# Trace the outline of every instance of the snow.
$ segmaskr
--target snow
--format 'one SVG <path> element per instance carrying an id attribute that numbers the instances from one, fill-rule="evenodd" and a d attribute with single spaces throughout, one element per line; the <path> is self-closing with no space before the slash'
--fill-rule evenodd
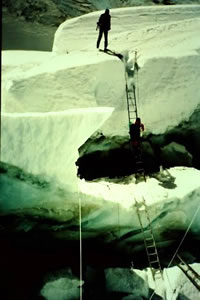
<path id="1" fill-rule="evenodd" d="M 112 57 L 85 53 L 81 55 L 78 53 L 73 53 L 69 55 L 61 55 L 49 54 L 44 61 L 42 53 L 38 53 L 38 62 L 40 57 L 40 63 L 36 63 L 33 59 L 33 67 L 24 70 L 24 65 L 26 65 L 28 59 L 23 51 L 14 51 L 17 55 L 19 64 L 16 69 L 15 64 L 9 59 L 13 52 L 9 51 L 4 51 L 2 56 L 3 58 L 3 65 L 5 70 L 12 65 L 12 69 L 7 71 L 3 78 L 2 87 L 2 110 L 5 112 L 38 112 L 61 111 L 68 109 L 75 108 L 100 107 L 104 106 L 111 107 L 116 107 L 121 105 L 124 93 L 125 80 L 123 72 L 124 68 L 122 63 Z M 112 77 L 114 81 L 109 80 Z"/>
<path id="2" fill-rule="evenodd" d="M 129 64 L 134 63 L 135 50 L 138 55 L 138 63 L 141 68 L 136 83 L 138 87 L 138 104 L 139 114 L 145 122 L 146 130 L 157 134 L 162 133 L 171 128 L 178 125 L 182 120 L 187 120 L 195 109 L 200 103 L 200 93 L 198 87 L 200 80 L 200 58 L 199 54 L 200 44 L 199 35 L 200 25 L 200 21 L 199 17 L 200 7 L 194 5 L 190 6 L 184 5 L 183 6 L 143 7 L 125 8 L 111 9 L 112 23 L 112 28 L 109 34 L 109 44 L 108 48 L 123 53 L 128 51 L 128 56 Z M 95 52 L 97 33 L 95 30 L 95 24 L 101 12 L 99 11 L 66 21 L 60 25 L 56 32 L 53 47 L 53 52 L 56 53 L 79 51 L 80 55 L 86 51 L 89 53 Z M 124 135 L 128 130 L 124 107 L 113 115 L 111 121 L 102 127 L 105 134 L 120 134 Z M 115 123 L 111 131 L 108 126 Z M 119 118 L 121 119 L 121 124 L 116 124 Z"/>
<path id="3" fill-rule="evenodd" d="M 171 177 L 175 178 L 175 187 L 172 189 L 167 189 L 163 187 L 158 179 L 154 178 L 147 177 L 146 180 L 136 184 L 135 178 L 133 177 L 129 184 L 123 183 L 122 184 L 111 182 L 109 183 L 105 178 L 97 182 L 87 182 L 83 180 L 79 180 L 79 184 L 81 192 L 91 195 L 95 195 L 104 198 L 105 200 L 120 203 L 120 207 L 121 206 L 128 209 L 131 208 L 134 203 L 134 199 L 141 201 L 144 196 L 146 203 L 150 206 L 157 203 L 161 202 L 162 200 L 166 201 L 168 199 L 179 199 L 183 198 L 190 193 L 195 190 L 200 188 L 199 181 L 200 183 L 200 172 L 192 168 L 180 167 L 168 169 L 168 171 Z M 160 178 L 162 179 L 162 174 L 161 172 Z M 165 175 L 165 171 L 164 170 L 163 175 Z M 166 178 L 163 176 L 164 180 Z"/>
<path id="4" fill-rule="evenodd" d="M 134 64 L 135 51 L 137 51 L 137 58 L 140 69 L 135 79 L 137 87 L 138 112 L 145 124 L 146 132 L 151 132 L 157 134 L 162 133 L 176 126 L 182 121 L 188 119 L 200 103 L 200 92 L 198 88 L 200 80 L 200 59 L 199 52 L 200 47 L 199 32 L 200 28 L 199 5 L 184 6 L 158 6 L 111 9 L 112 23 L 112 28 L 109 34 L 109 48 L 124 54 L 124 64 L 116 57 L 96 51 L 97 32 L 95 29 L 97 20 L 101 12 L 99 11 L 68 20 L 61 24 L 56 32 L 52 52 L 3 51 L 2 56 L 3 67 L 2 94 L 2 108 L 4 112 L 37 112 L 60 111 L 72 108 L 104 106 L 114 107 L 115 111 L 100 130 L 106 135 L 128 135 L 128 121 L 125 91 L 125 68 L 131 70 Z M 17 56 L 17 64 L 12 57 Z M 133 82 L 133 78 L 129 76 L 129 82 Z"/>
<path id="5" fill-rule="evenodd" d="M 180 32 L 185 32 L 183 24 L 187 26 L 188 21 L 191 22 L 199 19 L 199 11 L 200 9 L 198 5 L 186 6 L 179 6 L 169 7 L 165 6 L 161 7 L 140 7 L 118 8 L 110 10 L 111 18 L 111 30 L 109 33 L 110 46 L 116 50 L 130 50 L 138 49 L 139 45 L 141 50 L 146 43 L 146 41 L 153 37 L 155 42 L 159 43 L 160 33 L 167 34 L 168 38 L 171 31 L 176 34 L 176 28 L 179 23 L 179 28 Z M 97 34 L 96 27 L 96 23 L 100 15 L 104 11 L 99 11 L 68 20 L 61 24 L 55 34 L 53 48 L 53 52 L 63 53 L 80 50 L 95 50 Z M 164 49 L 156 49 L 161 53 Z M 171 35 L 171 39 L 176 38 Z M 171 48 L 170 44 L 167 48 Z M 195 42 L 199 45 L 198 41 Z M 155 43 L 151 43 L 152 46 Z"/>
<path id="6" fill-rule="evenodd" d="M 105 135 L 128 135 L 127 111 L 126 107 L 124 65 L 118 58 L 96 51 L 96 44 L 97 34 L 96 27 L 96 22 L 102 10 L 68 20 L 61 24 L 55 34 L 52 52 L 17 51 L 2 51 L 3 72 L 2 87 L 2 108 L 4 112 L 37 112 L 60 111 L 72 108 L 104 106 L 115 107 L 115 111 L 110 119 L 105 123 L 101 129 Z M 200 41 L 199 37 L 200 23 L 199 13 L 200 5 L 177 5 L 175 6 L 160 6 L 138 7 L 111 9 L 112 23 L 112 28 L 109 34 L 109 48 L 122 53 L 126 56 L 125 67 L 131 69 L 134 63 L 135 50 L 137 53 L 137 58 L 140 68 L 138 77 L 136 77 L 138 109 L 140 117 L 144 120 L 146 131 L 157 134 L 162 133 L 176 126 L 182 121 L 188 119 L 200 103 L 200 92 L 198 88 L 200 80 Z"/>
<path id="7" fill-rule="evenodd" d="M 41 176 L 48 181 L 50 181 L 66 187 L 69 190 L 77 190 L 76 184 L 77 184 L 76 168 L 75 163 L 78 157 L 78 149 L 96 129 L 97 130 L 110 115 L 114 109 L 110 108 L 91 108 L 89 109 L 74 109 L 60 112 L 38 113 L 26 113 L 22 114 L 16 113 L 4 113 L 2 117 L 2 140 L 1 159 L 2 161 L 22 168 L 25 172 Z M 82 129 L 77 131 L 77 127 Z"/>
<path id="8" fill-rule="evenodd" d="M 45 299 L 50 300 L 72 300 L 77 299 L 79 298 L 80 290 L 80 286 L 85 283 L 83 282 L 80 283 L 80 280 L 72 275 L 71 270 L 67 270 L 60 271 L 60 274 L 56 276 L 57 275 L 50 274 L 40 293 Z"/>
<path id="9" fill-rule="evenodd" d="M 109 35 L 109 47 L 119 52 L 127 53 L 126 66 L 117 58 L 95 51 L 97 34 L 95 27 L 100 11 L 66 21 L 57 29 L 52 52 L 3 51 L 2 106 L 2 142 L 1 157 L 2 161 L 22 168 L 24 172 L 35 175 L 50 183 L 50 189 L 38 189 L 27 181 L 19 181 L 14 174 L 10 177 L 5 174 L 0 175 L 1 192 L 0 199 L 1 210 L 7 213 L 14 210 L 25 212 L 29 209 L 32 213 L 39 214 L 66 221 L 73 220 L 78 225 L 77 202 L 77 193 L 81 191 L 82 209 L 82 219 L 86 236 L 97 236 L 103 228 L 106 241 L 110 241 L 140 227 L 136 214 L 135 199 L 139 202 L 144 198 L 149 208 L 149 212 L 155 231 L 156 241 L 168 244 L 169 240 L 162 240 L 162 231 L 175 230 L 186 230 L 199 205 L 200 189 L 200 171 L 192 168 L 177 167 L 169 170 L 166 175 L 164 171 L 154 178 L 147 178 L 146 182 L 137 183 L 133 176 L 128 184 L 109 183 L 107 179 L 90 183 L 78 179 L 75 163 L 78 157 L 78 148 L 98 129 L 109 135 L 121 134 L 127 136 L 128 130 L 125 91 L 125 67 L 133 68 L 135 51 L 138 53 L 139 75 L 137 79 L 138 106 L 140 115 L 145 125 L 146 130 L 155 133 L 162 133 L 188 119 L 200 102 L 199 84 L 200 80 L 200 41 L 199 37 L 200 21 L 199 15 L 200 6 L 177 6 L 173 7 L 150 7 L 118 9 L 111 9 L 112 29 Z M 54 194 L 54 185 L 76 195 L 71 198 L 65 194 Z M 198 233 L 200 229 L 199 213 L 191 226 L 191 231 Z M 53 285 L 56 290 L 70 283 L 58 279 Z M 134 240 L 142 240 L 141 234 L 128 238 Z M 165 183 L 173 181 L 173 188 L 166 188 Z M 141 216 L 145 224 L 145 213 L 141 209 Z M 184 284 L 179 290 L 185 293 Z M 28 231 L 32 224 L 25 224 Z M 115 111 L 110 118 L 114 107 Z"/>

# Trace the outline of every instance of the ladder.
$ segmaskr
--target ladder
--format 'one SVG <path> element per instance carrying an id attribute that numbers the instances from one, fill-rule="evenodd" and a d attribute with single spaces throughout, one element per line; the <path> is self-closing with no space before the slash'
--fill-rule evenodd
<path id="1" fill-rule="evenodd" d="M 136 96 L 135 87 L 134 85 L 130 86 L 132 87 L 128 86 L 128 83 L 126 83 L 126 95 L 127 103 L 128 117 L 129 125 L 135 121 L 138 116 L 137 107 Z"/>
<path id="2" fill-rule="evenodd" d="M 138 116 L 136 100 L 135 86 L 133 86 L 130 88 L 129 88 L 127 83 L 126 82 L 126 87 L 127 105 L 128 115 L 129 127 L 131 123 L 135 122 L 135 121 Z M 134 153 L 135 161 L 135 171 L 138 173 L 142 173 L 144 177 L 144 179 L 146 179 L 145 176 L 144 164 L 143 163 L 141 150 L 139 147 L 139 152 L 136 156 Z M 131 148 L 133 148 L 132 146 L 131 144 Z"/>
<path id="3" fill-rule="evenodd" d="M 136 94 L 136 87 L 134 83 L 128 83 L 128 74 L 125 70 L 126 89 L 127 108 L 128 112 L 128 117 L 129 125 L 135 121 L 138 116 Z M 137 62 L 137 51 L 135 51 L 135 58 L 134 69 L 135 69 L 137 73 L 139 69 Z"/>
<path id="4" fill-rule="evenodd" d="M 131 83 L 128 83 L 128 75 L 129 74 L 125 73 L 126 85 L 126 97 L 127 101 L 128 119 L 129 128 L 130 130 L 130 125 L 135 122 L 135 121 L 138 116 L 137 104 L 136 93 L 136 88 L 135 84 Z M 140 173 L 143 174 L 144 180 L 146 181 L 144 165 L 142 158 L 142 153 L 140 147 L 138 149 L 138 154 L 134 153 L 134 151 L 133 147 L 130 142 L 130 146 L 133 152 L 133 153 L 135 160 L 135 166 L 134 170 L 136 173 Z M 139 68 L 137 64 L 137 52 L 135 52 L 135 69 L 137 73 L 139 69 Z"/>
<path id="5" fill-rule="evenodd" d="M 147 255 L 149 266 L 151 270 L 154 281 L 158 279 L 163 279 L 163 276 L 159 258 L 155 240 L 154 238 L 153 231 L 151 226 L 151 222 L 146 203 L 144 198 L 143 197 L 143 201 L 139 203 L 138 203 L 135 198 L 136 210 L 141 229 L 144 239 L 144 244 Z M 143 224 L 140 211 L 145 211 L 145 217 L 147 221 L 148 225 L 144 228 Z"/>
<path id="6" fill-rule="evenodd" d="M 200 292 L 200 275 L 189 265 L 180 257 L 181 256 L 177 254 L 177 258 L 179 259 L 180 263 L 179 262 L 178 266 L 191 282 Z"/>

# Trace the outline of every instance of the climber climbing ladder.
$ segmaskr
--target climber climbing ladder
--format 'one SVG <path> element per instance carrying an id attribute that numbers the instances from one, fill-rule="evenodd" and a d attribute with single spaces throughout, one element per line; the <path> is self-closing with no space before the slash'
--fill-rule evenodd
<path id="1" fill-rule="evenodd" d="M 190 266 L 180 257 L 181 256 L 177 254 L 177 258 L 179 259 L 180 263 L 179 262 L 178 266 L 183 272 L 195 287 L 200 291 L 200 275 Z"/>
<path id="2" fill-rule="evenodd" d="M 135 84 L 134 84 L 128 80 L 128 76 L 127 72 L 125 72 L 126 86 L 126 95 L 127 103 L 128 117 L 128 121 L 129 127 L 133 124 L 138 117 L 137 101 L 136 96 L 136 88 Z M 135 172 L 140 173 L 142 173 L 144 177 L 144 180 L 146 180 L 144 166 L 142 158 L 142 153 L 140 147 L 140 145 L 137 149 L 137 155 L 134 151 L 132 144 L 131 143 L 131 147 L 135 158 Z M 137 53 L 135 50 L 135 56 L 134 69 L 137 73 L 138 72 L 137 57 Z"/>
<path id="3" fill-rule="evenodd" d="M 163 279 L 162 271 L 159 258 L 155 240 L 154 238 L 153 231 L 151 226 L 151 222 L 147 206 L 144 198 L 143 197 L 143 201 L 139 203 L 135 200 L 136 208 L 136 210 L 142 233 L 143 233 L 145 249 L 147 254 L 148 261 L 152 274 L 154 280 L 161 279 L 159 278 Z M 142 222 L 141 213 L 143 210 L 145 213 L 144 215 L 146 219 L 148 225 L 144 227 Z"/>

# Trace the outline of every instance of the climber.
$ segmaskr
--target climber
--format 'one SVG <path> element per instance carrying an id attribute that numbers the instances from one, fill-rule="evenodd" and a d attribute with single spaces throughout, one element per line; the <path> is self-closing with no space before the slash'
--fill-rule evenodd
<path id="1" fill-rule="evenodd" d="M 108 32 L 111 28 L 111 23 L 110 19 L 111 19 L 109 12 L 109 9 L 107 9 L 106 8 L 105 13 L 101 14 L 101 15 L 97 23 L 97 27 L 96 30 L 99 29 L 99 33 L 97 43 L 97 48 L 99 48 L 99 47 L 103 33 L 104 35 L 104 51 L 106 52 L 108 44 Z"/>
<path id="2" fill-rule="evenodd" d="M 141 140 L 141 130 L 143 133 L 144 129 L 144 125 L 141 123 L 141 119 L 137 117 L 135 123 L 133 123 L 130 125 L 130 129 L 129 133 L 130 133 L 131 144 L 133 148 L 134 151 L 135 149 L 135 152 L 138 152 L 140 146 Z"/>

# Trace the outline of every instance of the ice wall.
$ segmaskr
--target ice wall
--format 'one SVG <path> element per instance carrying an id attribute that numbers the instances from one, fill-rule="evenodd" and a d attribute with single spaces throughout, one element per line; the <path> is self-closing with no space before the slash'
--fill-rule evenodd
<path id="1" fill-rule="evenodd" d="M 2 138 L 1 161 L 20 167 L 26 172 L 36 175 L 40 175 L 45 179 L 66 188 L 70 191 L 77 191 L 77 173 L 75 163 L 78 157 L 78 149 L 94 131 L 98 129 L 111 114 L 113 110 L 112 108 L 95 108 L 91 109 L 79 109 L 60 112 L 42 113 L 28 113 L 24 114 L 14 113 L 3 113 L 2 118 Z"/>

